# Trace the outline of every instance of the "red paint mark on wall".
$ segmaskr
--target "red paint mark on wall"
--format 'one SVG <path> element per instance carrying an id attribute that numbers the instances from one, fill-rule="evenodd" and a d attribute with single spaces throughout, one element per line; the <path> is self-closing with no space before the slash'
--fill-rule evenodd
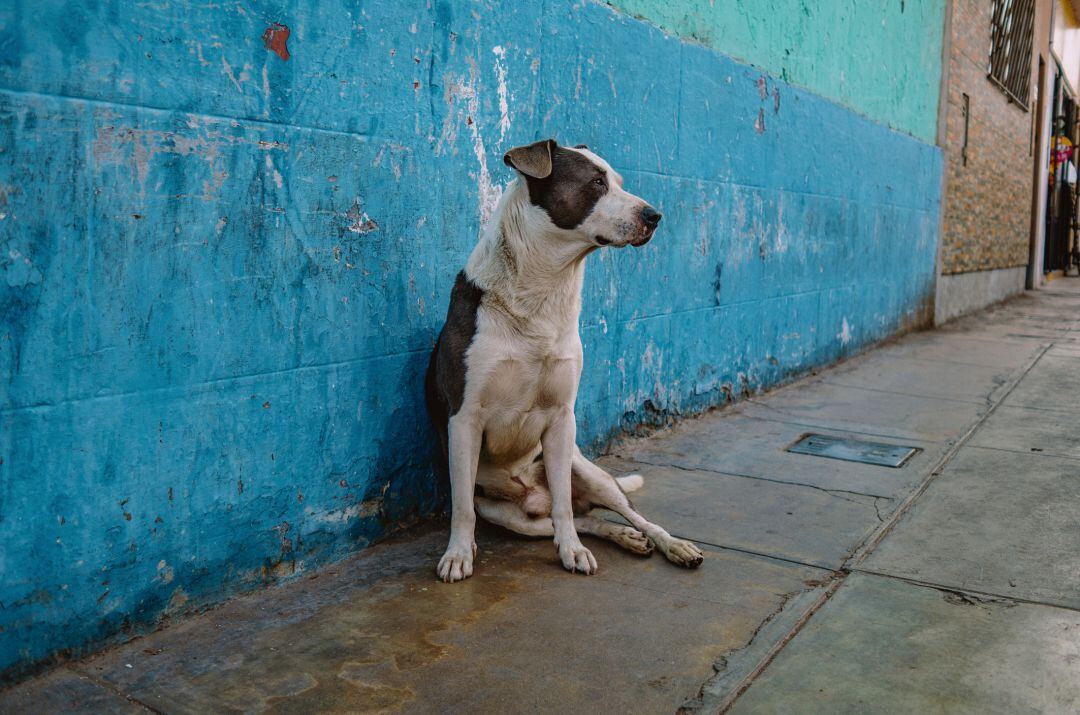
<path id="1" fill-rule="evenodd" d="M 274 23 L 265 30 L 262 36 L 263 41 L 267 49 L 271 50 L 284 60 L 289 60 L 291 55 L 287 46 L 287 41 L 291 33 L 290 27 L 279 23 Z"/>

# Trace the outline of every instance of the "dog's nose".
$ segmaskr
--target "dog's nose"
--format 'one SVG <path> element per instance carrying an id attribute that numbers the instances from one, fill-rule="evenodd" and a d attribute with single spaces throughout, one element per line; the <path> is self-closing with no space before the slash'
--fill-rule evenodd
<path id="1" fill-rule="evenodd" d="M 655 210 L 653 207 L 646 205 L 642 211 L 642 219 L 649 228 L 655 228 L 662 218 L 662 214 Z"/>

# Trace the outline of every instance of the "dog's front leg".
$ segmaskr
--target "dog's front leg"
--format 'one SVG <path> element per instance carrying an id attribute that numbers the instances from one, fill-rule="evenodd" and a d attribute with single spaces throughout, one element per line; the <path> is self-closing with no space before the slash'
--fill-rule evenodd
<path id="1" fill-rule="evenodd" d="M 590 551 L 581 544 L 573 522 L 571 487 L 571 467 L 576 437 L 576 424 L 573 409 L 564 405 L 544 432 L 541 440 L 545 470 L 552 501 L 551 516 L 554 528 L 554 539 L 563 566 L 570 571 L 591 574 L 597 570 L 596 561 Z"/>
<path id="2" fill-rule="evenodd" d="M 451 489 L 451 532 L 448 546 L 438 565 L 437 574 L 445 582 L 460 581 L 472 575 L 476 547 L 474 539 L 475 522 L 474 493 L 482 431 L 474 416 L 460 412 L 449 419 L 449 465 Z"/>

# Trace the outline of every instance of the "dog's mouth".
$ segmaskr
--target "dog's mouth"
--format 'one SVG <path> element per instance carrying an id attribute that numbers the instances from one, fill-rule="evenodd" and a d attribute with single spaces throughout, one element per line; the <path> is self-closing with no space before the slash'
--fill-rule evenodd
<path id="1" fill-rule="evenodd" d="M 651 240 L 655 232 L 655 227 L 643 227 L 636 233 L 637 235 L 629 240 L 623 238 L 617 243 L 612 239 L 602 235 L 595 235 L 593 238 L 594 243 L 599 247 L 606 247 L 610 246 L 621 247 L 628 245 L 639 247 L 643 246 Z"/>
<path id="2" fill-rule="evenodd" d="M 636 248 L 643 246 L 649 242 L 655 233 L 655 228 L 645 228 L 643 234 L 639 237 L 631 241 L 630 244 Z"/>

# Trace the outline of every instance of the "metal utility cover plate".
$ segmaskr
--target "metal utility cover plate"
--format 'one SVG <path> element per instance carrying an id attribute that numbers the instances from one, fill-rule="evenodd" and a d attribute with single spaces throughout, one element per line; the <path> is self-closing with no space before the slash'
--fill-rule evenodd
<path id="1" fill-rule="evenodd" d="M 804 454 L 848 461 L 898 468 L 904 465 L 920 448 L 902 446 L 817 434 L 806 434 L 786 451 L 799 454 Z"/>

